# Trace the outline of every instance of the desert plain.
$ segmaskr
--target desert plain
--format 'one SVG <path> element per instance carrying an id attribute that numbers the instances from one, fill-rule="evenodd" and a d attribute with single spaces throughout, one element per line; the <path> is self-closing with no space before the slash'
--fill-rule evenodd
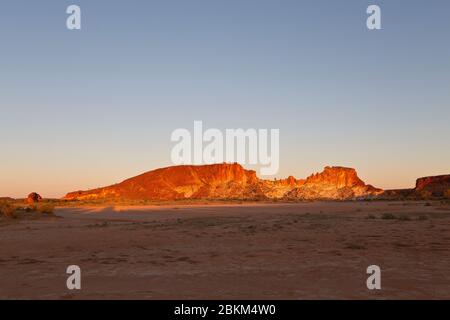
<path id="1" fill-rule="evenodd" d="M 450 299 L 450 203 L 446 201 L 317 201 L 292 203 L 270 203 L 172 204 L 141 206 L 122 206 L 118 205 L 57 207 L 52 215 L 43 215 L 38 218 L 0 220 L 0 299 Z M 66 268 L 70 265 L 78 265 L 81 269 L 81 290 L 68 290 Z M 381 269 L 381 290 L 368 290 L 366 269 L 370 265 L 378 265 Z"/>

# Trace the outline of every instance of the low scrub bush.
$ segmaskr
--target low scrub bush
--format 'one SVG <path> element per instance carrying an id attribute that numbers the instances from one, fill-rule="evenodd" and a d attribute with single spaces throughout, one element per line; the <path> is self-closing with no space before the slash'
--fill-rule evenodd
<path id="1" fill-rule="evenodd" d="M 0 202 L 0 216 L 3 216 L 9 218 L 15 218 L 16 216 L 16 208 L 14 204 L 7 202 Z"/>

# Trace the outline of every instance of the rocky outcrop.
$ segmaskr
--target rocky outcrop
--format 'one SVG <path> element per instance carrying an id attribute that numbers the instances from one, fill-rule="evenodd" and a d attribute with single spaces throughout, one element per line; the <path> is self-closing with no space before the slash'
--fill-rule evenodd
<path id="1" fill-rule="evenodd" d="M 285 195 L 286 198 L 291 199 L 302 199 L 306 200 L 323 199 L 330 199 L 345 200 L 350 199 L 372 197 L 382 193 L 382 190 L 366 184 L 358 177 L 355 169 L 342 167 L 325 167 L 323 172 L 314 174 L 308 177 L 304 183 L 301 186 L 294 188 Z"/>
<path id="2" fill-rule="evenodd" d="M 42 199 L 42 198 L 38 193 L 34 192 L 30 193 L 27 197 L 27 202 L 28 204 L 32 204 L 40 202 Z"/>
<path id="3" fill-rule="evenodd" d="M 416 180 L 416 186 L 414 190 L 417 193 L 426 192 L 430 192 L 432 196 L 436 197 L 440 197 L 447 196 L 450 189 L 450 175 L 438 175 L 440 176 L 435 176 L 423 177 Z"/>
<path id="4" fill-rule="evenodd" d="M 262 191 L 265 197 L 271 199 L 280 199 L 284 197 L 288 192 L 297 187 L 299 187 L 304 184 L 305 180 L 303 179 L 297 179 L 290 175 L 287 179 L 271 180 L 259 180 L 259 184 Z"/>
<path id="5" fill-rule="evenodd" d="M 286 179 L 276 180 L 264 180 L 257 177 L 255 171 L 245 169 L 239 164 L 223 164 L 196 166 L 189 165 L 168 167 L 151 171 L 126 180 L 118 184 L 102 188 L 86 191 L 78 191 L 67 194 L 63 199 L 72 200 L 124 199 L 161 200 L 194 199 L 298 199 L 335 199 L 340 200 L 371 196 L 381 192 L 381 190 L 365 184 L 358 177 L 354 169 L 339 167 L 326 167 L 323 173 L 313 175 L 304 180 L 295 178 L 291 176 Z"/>
<path id="6" fill-rule="evenodd" d="M 440 175 L 438 176 L 431 176 L 419 178 L 416 180 L 416 184 L 415 188 L 406 189 L 386 190 L 377 198 L 383 200 L 419 200 L 446 199 L 450 199 L 450 175 Z"/>

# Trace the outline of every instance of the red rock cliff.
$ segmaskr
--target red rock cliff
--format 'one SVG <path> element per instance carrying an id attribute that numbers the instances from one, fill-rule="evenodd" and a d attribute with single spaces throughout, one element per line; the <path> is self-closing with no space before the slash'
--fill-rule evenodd
<path id="1" fill-rule="evenodd" d="M 354 169 L 339 167 L 326 167 L 322 173 L 312 175 L 305 180 L 297 179 L 291 176 L 289 178 L 274 181 L 258 179 L 254 171 L 245 169 L 239 164 L 223 164 L 195 166 L 190 165 L 169 167 L 151 171 L 126 180 L 118 184 L 102 188 L 86 191 L 78 191 L 67 194 L 63 199 L 72 200 L 119 199 L 166 200 L 207 198 L 208 199 L 258 199 L 267 198 L 278 199 L 282 198 L 299 199 L 349 199 L 357 197 L 362 197 L 376 195 L 381 191 L 369 185 L 365 185 L 363 181 L 359 179 Z"/>
<path id="2" fill-rule="evenodd" d="M 216 165 L 192 166 L 192 165 L 168 167 L 151 171 L 126 180 L 118 184 L 88 191 L 80 191 L 67 194 L 64 198 L 69 200 L 74 199 L 82 200 L 87 199 L 118 198 L 133 199 L 144 199 L 167 200 L 189 198 L 242 198 L 243 196 L 250 197 L 248 187 L 256 184 L 258 180 L 255 171 L 246 170 L 238 164 L 214 164 Z"/>
<path id="3" fill-rule="evenodd" d="M 414 190 L 415 192 L 427 191 L 431 192 L 435 196 L 441 197 L 450 190 L 450 175 L 441 175 L 437 176 L 423 177 L 416 180 L 416 186 Z"/>
<path id="4" fill-rule="evenodd" d="M 349 199 L 372 196 L 376 196 L 382 192 L 382 190 L 366 184 L 358 177 L 355 169 L 342 167 L 325 167 L 323 172 L 314 174 L 308 177 L 303 185 L 292 190 L 286 194 L 286 198 L 309 199 L 338 199 L 342 200 Z"/>

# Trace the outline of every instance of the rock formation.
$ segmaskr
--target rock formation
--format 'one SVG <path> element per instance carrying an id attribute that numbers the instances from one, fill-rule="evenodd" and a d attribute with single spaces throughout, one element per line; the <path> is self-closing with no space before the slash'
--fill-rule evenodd
<path id="1" fill-rule="evenodd" d="M 415 188 L 409 189 L 385 190 L 379 197 L 379 199 L 390 200 L 421 200 L 440 199 L 445 198 L 450 199 L 450 175 L 441 175 L 437 176 L 431 176 L 419 178 L 416 180 L 416 184 Z"/>
<path id="2" fill-rule="evenodd" d="M 122 199 L 157 200 L 198 199 L 288 199 L 333 199 L 342 200 L 373 196 L 383 191 L 366 184 L 357 177 L 355 169 L 339 167 L 326 167 L 323 172 L 311 176 L 304 180 L 299 180 L 291 176 L 286 179 L 278 180 L 264 180 L 257 177 L 255 171 L 245 169 L 239 164 L 225 164 L 220 164 L 196 166 L 189 165 L 168 167 L 151 171 L 126 180 L 118 184 L 110 186 L 87 191 L 78 191 L 67 194 L 64 199 L 73 200 Z"/>
<path id="3" fill-rule="evenodd" d="M 216 165 L 196 166 L 189 165 L 183 166 L 175 166 L 154 170 L 126 180 L 116 185 L 111 186 L 88 191 L 81 191 L 70 193 L 64 199 L 90 199 L 113 198 L 138 199 L 173 200 L 178 199 L 191 198 L 195 199 L 204 198 L 230 199 L 237 198 L 251 198 L 256 191 L 255 187 L 258 181 L 255 171 L 247 170 L 236 164 L 214 164 Z"/>
<path id="4" fill-rule="evenodd" d="M 440 176 L 435 176 L 423 177 L 416 180 L 416 186 L 414 190 L 417 192 L 425 191 L 429 191 L 434 196 L 438 197 L 442 197 L 450 188 L 450 175 L 438 175 Z"/>
<path id="5" fill-rule="evenodd" d="M 304 183 L 301 186 L 294 188 L 285 195 L 286 198 L 291 199 L 303 199 L 307 200 L 316 199 L 333 199 L 342 200 L 375 196 L 383 192 L 381 189 L 377 189 L 370 185 L 366 185 L 357 175 L 355 169 L 342 167 L 325 167 L 323 172 L 314 174 L 308 177 Z"/>

